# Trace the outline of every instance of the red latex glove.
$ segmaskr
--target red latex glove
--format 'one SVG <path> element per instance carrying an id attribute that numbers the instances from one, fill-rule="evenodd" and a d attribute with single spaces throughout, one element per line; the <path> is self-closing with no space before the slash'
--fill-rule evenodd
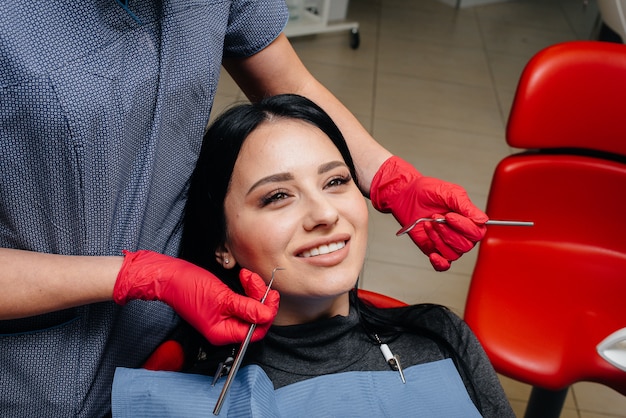
<path id="1" fill-rule="evenodd" d="M 417 225 L 409 232 L 410 237 L 429 258 L 435 270 L 442 271 L 449 269 L 450 263 L 474 247 L 475 243 L 482 239 L 486 231 L 485 222 L 489 219 L 485 213 L 472 204 L 464 189 L 457 185 L 421 175 L 413 166 L 398 157 L 394 156 L 385 161 L 374 176 L 370 191 L 371 202 L 376 209 L 382 212 L 391 212 L 403 227 L 409 225 L 419 218 L 445 218 L 447 223 L 424 222 Z"/>
<path id="2" fill-rule="evenodd" d="M 278 311 L 279 295 L 277 291 L 271 289 L 263 305 L 259 302 L 267 288 L 260 276 L 242 268 L 239 277 L 248 297 L 235 293 L 211 273 L 189 262 L 150 251 L 141 250 L 136 252 L 124 251 L 125 257 L 114 287 L 113 298 L 115 302 L 122 305 L 131 299 L 159 300 L 168 304 L 183 318 L 195 328 L 213 345 L 224 345 L 243 341 L 252 322 L 258 324 L 252 338 L 254 342 L 264 337 Z"/>

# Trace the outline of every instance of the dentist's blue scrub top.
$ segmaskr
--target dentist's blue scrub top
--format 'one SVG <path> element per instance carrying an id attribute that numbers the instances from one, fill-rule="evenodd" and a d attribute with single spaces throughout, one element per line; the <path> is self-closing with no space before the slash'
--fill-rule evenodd
<path id="1" fill-rule="evenodd" d="M 148 249 L 172 255 L 177 254 L 187 182 L 193 170 L 215 94 L 222 58 L 249 56 L 263 49 L 280 34 L 289 16 L 282 0 L 129 0 L 129 8 L 140 22 L 113 0 L 34 0 L 0 2 L 0 246 L 61 254 L 98 255 L 121 255 L 121 249 Z M 178 322 L 174 313 L 163 303 L 138 301 L 119 308 L 112 301 L 20 320 L 0 321 L 0 414 L 4 416 L 97 417 L 110 411 L 110 392 L 115 366 L 137 367 Z"/>

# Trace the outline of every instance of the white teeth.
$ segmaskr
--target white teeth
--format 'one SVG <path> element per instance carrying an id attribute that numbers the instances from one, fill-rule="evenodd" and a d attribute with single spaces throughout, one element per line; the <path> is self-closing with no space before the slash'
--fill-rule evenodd
<path id="1" fill-rule="evenodd" d="M 319 247 L 308 250 L 303 252 L 301 256 L 306 258 L 314 256 L 327 254 L 336 251 L 345 247 L 345 241 L 339 241 L 341 242 L 336 242 L 328 244 L 320 245 Z"/>

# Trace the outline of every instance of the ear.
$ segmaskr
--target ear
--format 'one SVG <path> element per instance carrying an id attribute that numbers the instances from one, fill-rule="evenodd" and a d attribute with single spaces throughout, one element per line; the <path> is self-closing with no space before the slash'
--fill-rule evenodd
<path id="1" fill-rule="evenodd" d="M 225 269 L 231 269 L 236 265 L 236 261 L 234 257 L 227 247 L 222 247 L 215 251 L 216 261 Z"/>

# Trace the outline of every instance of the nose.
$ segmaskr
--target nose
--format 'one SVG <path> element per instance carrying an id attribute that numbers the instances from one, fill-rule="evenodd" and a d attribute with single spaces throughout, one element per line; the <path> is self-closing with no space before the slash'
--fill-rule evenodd
<path id="1" fill-rule="evenodd" d="M 319 228 L 327 227 L 335 225 L 339 219 L 339 212 L 336 207 L 330 199 L 322 193 L 309 197 L 304 203 L 306 209 L 306 213 L 303 225 L 306 231 L 310 231 Z"/>

